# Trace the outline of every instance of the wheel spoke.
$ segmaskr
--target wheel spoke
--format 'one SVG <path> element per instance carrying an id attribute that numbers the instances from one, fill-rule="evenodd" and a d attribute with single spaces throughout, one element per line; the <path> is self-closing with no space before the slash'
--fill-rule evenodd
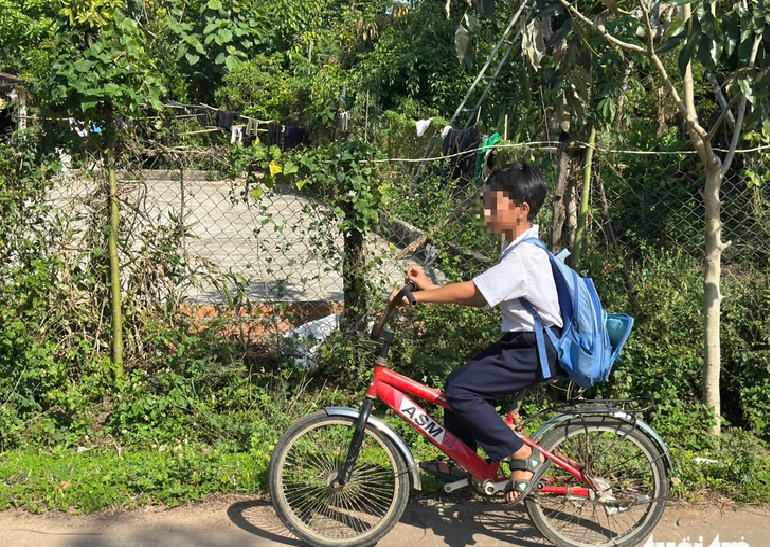
<path id="1" fill-rule="evenodd" d="M 274 502 L 285 505 L 288 522 L 305 539 L 320 536 L 327 541 L 337 541 L 341 545 L 353 545 L 356 538 L 380 528 L 393 525 L 403 509 L 408 491 L 408 483 L 400 456 L 394 450 L 391 444 L 386 443 L 370 431 L 366 430 L 357 463 L 345 485 L 338 485 L 336 479 L 348 452 L 355 425 L 353 421 L 325 419 L 320 424 L 302 431 L 284 450 L 280 478 L 280 494 Z M 397 499 L 403 500 L 396 513 Z M 403 491 L 405 485 L 406 489 L 399 499 L 399 490 Z"/>
<path id="2" fill-rule="evenodd" d="M 542 441 L 542 446 L 550 451 L 557 451 L 566 457 L 584 463 L 590 471 L 590 476 L 606 488 L 592 494 L 591 499 L 579 500 L 560 495 L 542 494 L 531 498 L 527 503 L 536 525 L 549 539 L 566 547 L 600 546 L 605 547 L 629 547 L 636 544 L 645 530 L 651 531 L 661 516 L 665 503 L 657 502 L 648 504 L 632 505 L 641 493 L 654 499 L 668 492 L 660 451 L 631 424 L 624 421 L 601 417 L 588 417 L 550 432 Z M 584 483 L 554 466 L 549 472 L 550 486 L 573 487 L 586 487 Z"/>

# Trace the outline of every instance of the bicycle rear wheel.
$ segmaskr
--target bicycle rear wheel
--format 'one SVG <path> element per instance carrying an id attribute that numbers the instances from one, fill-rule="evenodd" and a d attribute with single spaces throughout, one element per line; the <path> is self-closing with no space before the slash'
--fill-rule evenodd
<path id="1" fill-rule="evenodd" d="M 536 526 L 545 537 L 560 547 L 629 547 L 637 545 L 654 529 L 663 514 L 668 488 L 668 479 L 662 452 L 648 437 L 628 422 L 611 417 L 595 416 L 574 420 L 556 427 L 545 435 L 539 445 L 547 450 L 582 464 L 601 487 L 599 492 L 591 490 L 589 497 L 539 493 L 525 500 L 528 511 Z M 544 478 L 546 486 L 585 488 L 585 484 L 553 464 Z"/>
<path id="2" fill-rule="evenodd" d="M 269 469 L 269 488 L 272 502 L 278 515 L 290 531 L 309 544 L 318 547 L 367 547 L 375 544 L 396 525 L 407 505 L 410 485 L 407 466 L 398 450 L 387 437 L 367 426 L 357 463 L 347 483 L 341 487 L 335 487 L 335 479 L 346 457 L 356 426 L 356 419 L 329 415 L 324 411 L 319 411 L 302 418 L 289 429 L 279 441 L 273 454 Z"/>

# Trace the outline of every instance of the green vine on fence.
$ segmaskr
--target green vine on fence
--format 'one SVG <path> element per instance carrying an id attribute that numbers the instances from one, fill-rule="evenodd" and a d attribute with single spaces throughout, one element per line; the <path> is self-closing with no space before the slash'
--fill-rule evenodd
<path id="1" fill-rule="evenodd" d="M 277 183 L 287 184 L 326 205 L 339 222 L 339 229 L 343 236 L 342 270 L 346 331 L 356 331 L 361 329 L 368 305 L 368 285 L 367 264 L 364 247 L 366 234 L 371 232 L 379 220 L 379 211 L 388 201 L 390 194 L 390 186 L 379 178 L 375 165 L 368 161 L 376 158 L 376 150 L 366 143 L 351 142 L 341 145 L 334 143 L 326 146 L 283 154 L 277 147 L 260 144 L 247 148 L 234 148 L 233 166 L 236 172 L 246 170 L 248 182 L 254 181 L 255 185 L 250 191 L 250 195 L 259 201 L 265 193 L 265 189 L 273 189 Z M 261 173 L 261 180 L 257 178 L 257 173 Z"/>

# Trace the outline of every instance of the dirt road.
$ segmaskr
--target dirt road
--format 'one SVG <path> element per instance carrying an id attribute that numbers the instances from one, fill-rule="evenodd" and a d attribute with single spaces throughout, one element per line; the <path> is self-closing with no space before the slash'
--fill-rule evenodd
<path id="1" fill-rule="evenodd" d="M 231 497 L 173 509 L 151 508 L 129 511 L 114 511 L 86 516 L 60 514 L 34 515 L 15 510 L 0 512 L 0 547 L 251 547 L 302 546 L 301 542 L 289 535 L 267 502 L 249 497 Z M 394 531 L 379 543 L 379 547 L 415 546 L 424 547 L 494 547 L 508 545 L 527 547 L 549 545 L 532 526 L 524 509 L 506 513 L 497 510 L 493 504 L 472 501 L 460 503 L 424 498 L 412 502 Z M 696 505 L 671 504 L 658 528 L 640 546 L 645 547 L 703 547 L 770 547 L 770 508 L 735 507 L 729 503 L 723 511 L 720 504 Z"/>

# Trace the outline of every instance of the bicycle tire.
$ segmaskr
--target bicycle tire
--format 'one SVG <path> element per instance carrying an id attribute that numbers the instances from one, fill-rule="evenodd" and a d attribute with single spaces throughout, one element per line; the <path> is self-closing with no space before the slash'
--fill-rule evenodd
<path id="1" fill-rule="evenodd" d="M 370 426 L 366 427 L 361 454 L 347 485 L 341 489 L 334 489 L 331 483 L 345 456 L 356 425 L 356 419 L 339 416 L 328 416 L 325 411 L 318 411 L 301 418 L 286 431 L 277 444 L 269 466 L 269 490 L 272 503 L 278 515 L 290 532 L 314 547 L 368 547 L 374 545 L 396 526 L 407 505 L 410 491 L 410 481 L 406 462 L 391 440 Z M 300 445 L 300 456 L 310 456 L 312 462 L 321 464 L 317 474 L 292 479 L 290 470 L 301 467 L 293 463 L 292 450 Z M 369 485 L 369 493 L 359 494 L 371 483 L 382 478 L 385 484 L 375 486 Z M 332 448 L 323 444 L 338 444 Z M 295 489 L 291 486 L 302 480 Z M 311 473 L 303 468 L 301 473 Z"/>
<path id="2" fill-rule="evenodd" d="M 546 538 L 559 547 L 632 547 L 643 541 L 656 526 L 663 514 L 669 489 L 669 481 L 663 453 L 647 436 L 629 422 L 611 417 L 596 416 L 573 420 L 558 426 L 544 435 L 539 445 L 550 452 L 565 455 L 581 463 L 589 461 L 591 476 L 603 478 L 612 489 L 613 495 L 621 497 L 616 503 L 626 509 L 616 515 L 608 514 L 614 510 L 591 500 L 552 494 L 537 494 L 525 500 L 528 511 L 536 527 Z M 553 464 L 545 477 L 554 486 L 586 487 L 583 483 Z M 567 520 L 567 526 L 561 526 L 559 521 L 564 521 L 569 509 L 575 509 L 578 516 Z M 621 521 L 633 522 L 627 531 L 619 532 Z M 581 446 L 590 448 L 579 454 Z"/>

